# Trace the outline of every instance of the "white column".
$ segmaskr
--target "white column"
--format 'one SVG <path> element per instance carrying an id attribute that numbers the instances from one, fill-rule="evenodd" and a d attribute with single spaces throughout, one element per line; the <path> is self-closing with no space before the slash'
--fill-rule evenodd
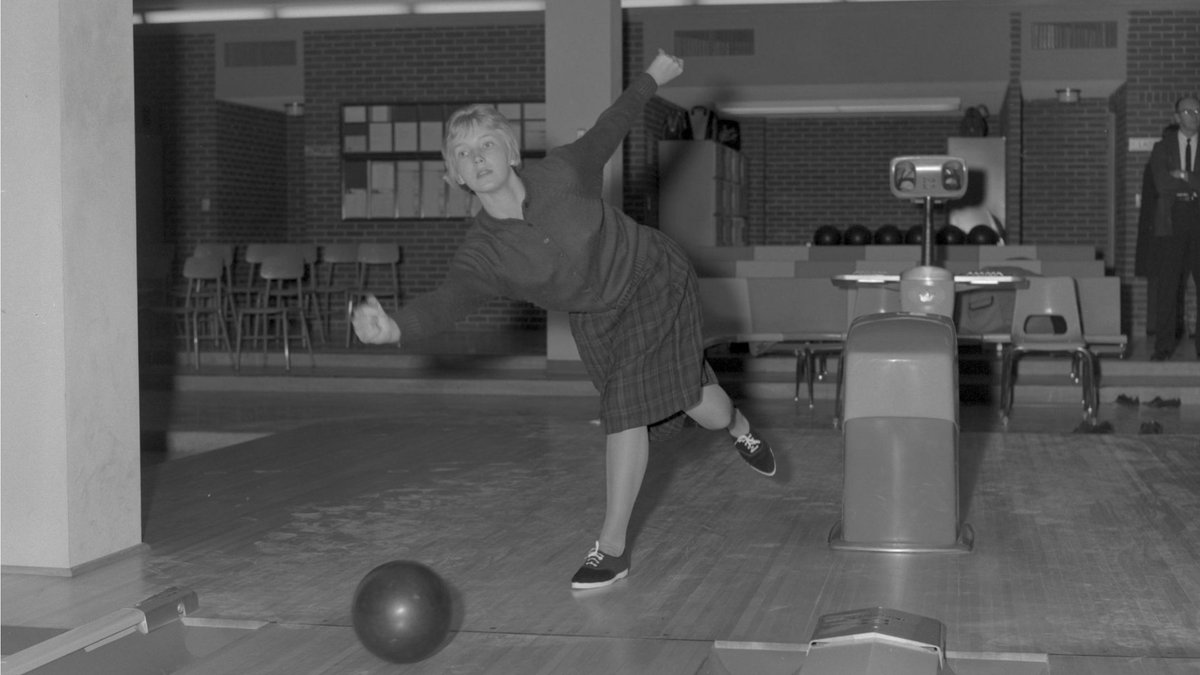
<path id="1" fill-rule="evenodd" d="M 2 233 L 0 277 L 3 310 L 0 391 L 0 460 L 2 464 L 2 562 L 5 570 L 68 574 L 141 543 L 138 384 L 134 107 L 131 0 L 3 0 L 0 21 L 2 33 L 0 124 L 2 128 Z"/>
<path id="2" fill-rule="evenodd" d="M 580 132 L 590 127 L 598 115 L 612 103 L 622 89 L 622 20 L 619 0 L 551 0 L 547 5 L 545 16 L 546 97 L 547 109 L 547 140 L 550 148 L 573 141 Z M 569 328 L 567 314 L 550 311 L 547 318 L 547 356 L 549 369 L 569 369 L 579 368 L 580 358 Z M 619 149 L 605 169 L 605 197 L 614 204 L 621 204 L 622 153 Z"/>

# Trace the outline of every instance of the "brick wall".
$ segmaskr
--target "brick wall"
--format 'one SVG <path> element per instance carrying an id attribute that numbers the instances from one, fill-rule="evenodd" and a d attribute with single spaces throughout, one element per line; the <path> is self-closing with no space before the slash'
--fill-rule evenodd
<path id="1" fill-rule="evenodd" d="M 224 235 L 215 211 L 201 212 L 202 199 L 211 199 L 217 192 L 216 102 L 213 96 L 215 81 L 215 41 L 212 35 L 154 35 L 135 37 L 135 102 L 138 118 L 136 124 L 138 132 L 161 136 L 163 143 L 163 239 L 186 248 L 197 241 L 216 240 Z"/>
<path id="2" fill-rule="evenodd" d="M 341 221 L 338 107 L 346 101 L 437 101 L 497 98 L 541 100 L 544 86 L 544 26 L 535 24 L 470 27 L 310 31 L 305 34 L 306 116 L 281 123 L 286 163 L 281 212 L 286 214 L 286 238 L 295 241 L 395 240 L 404 248 L 403 285 L 409 295 L 423 292 L 437 285 L 468 224 L 464 221 Z M 1131 279 L 1137 213 L 1134 204 L 1146 153 L 1128 153 L 1123 138 L 1159 135 L 1179 94 L 1195 90 L 1200 69 L 1200 11 L 1130 11 L 1126 86 L 1107 100 L 1086 99 L 1075 105 L 1023 99 L 1021 87 L 1021 13 L 1011 13 L 1010 81 L 1003 106 L 991 120 L 991 134 L 1007 137 L 1007 208 L 1010 239 L 1024 243 L 1067 242 L 1107 247 L 1106 180 L 1116 180 L 1116 245 L 1111 266 L 1126 279 L 1128 303 L 1122 314 L 1144 328 L 1144 281 Z M 748 163 L 749 242 L 757 244 L 806 243 L 817 226 L 919 222 L 919 210 L 889 195 L 883 168 L 895 154 L 944 152 L 945 138 L 957 132 L 957 118 L 865 118 L 742 119 L 742 147 Z M 140 121 L 161 130 L 165 142 L 165 232 L 182 244 L 203 240 L 244 240 L 243 217 L 229 218 L 223 207 L 205 213 L 198 208 L 202 198 L 221 195 L 219 172 L 225 138 L 213 96 L 215 48 L 210 34 L 136 36 L 134 59 Z M 624 150 L 625 210 L 644 223 L 657 225 L 657 140 L 672 104 L 659 99 L 648 107 L 644 124 L 632 132 Z M 545 321 L 540 309 L 498 300 L 462 324 L 464 329 L 510 326 L 540 327 Z M 626 78 L 641 69 L 641 26 L 625 26 Z M 1115 177 L 1106 174 L 1107 151 L 1116 143 Z M 1110 112 L 1116 121 L 1116 142 L 1107 136 Z"/>
<path id="3" fill-rule="evenodd" d="M 1056 244 L 1086 244 L 1102 251 L 1108 246 L 1108 140 L 1107 127 L 1108 105 L 1107 99 L 1082 99 L 1078 104 L 1061 104 L 1054 100 L 1034 100 L 1024 102 L 1022 117 L 1023 141 L 1022 184 L 1023 208 L 1022 239 L 1025 243 Z"/>
<path id="4" fill-rule="evenodd" d="M 842 227 L 859 223 L 873 229 L 886 223 L 904 228 L 925 222 L 923 208 L 893 196 L 889 190 L 888 167 L 892 157 L 904 154 L 945 154 L 947 137 L 957 133 L 959 120 L 945 117 L 921 118 L 868 118 L 818 117 L 814 118 L 771 118 L 742 125 L 742 152 L 748 159 L 750 212 L 748 226 L 749 244 L 792 245 L 809 243 L 816 229 L 824 224 Z"/>
<path id="5" fill-rule="evenodd" d="M 232 243 L 286 241 L 288 237 L 287 204 L 288 191 L 287 136 L 286 118 L 283 113 L 218 101 L 216 108 L 217 168 L 217 183 L 213 206 L 223 239 Z"/>
<path id="6" fill-rule="evenodd" d="M 1013 12 L 1010 16 L 1010 61 L 1009 80 L 1000 114 L 1001 127 L 1005 137 L 1005 208 L 1007 221 L 1004 225 L 1008 243 L 1023 243 L 1023 202 L 1021 188 L 1022 184 L 1023 102 L 1020 79 L 1021 74 L 1022 32 L 1021 15 Z"/>

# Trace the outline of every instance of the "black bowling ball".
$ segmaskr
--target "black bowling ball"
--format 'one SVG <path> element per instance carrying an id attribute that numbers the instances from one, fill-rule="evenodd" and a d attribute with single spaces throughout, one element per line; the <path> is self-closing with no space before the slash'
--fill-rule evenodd
<path id="1" fill-rule="evenodd" d="M 354 593 L 351 609 L 351 619 L 355 633 L 364 647 L 381 659 L 396 663 L 412 663 L 425 659 L 439 649 L 448 638 L 451 621 L 452 607 L 450 590 L 441 577 L 429 568 L 417 562 L 397 560 L 383 564 L 373 569 L 361 580 Z"/>
<path id="2" fill-rule="evenodd" d="M 965 233 L 957 227 L 952 225 L 946 225 L 938 230 L 935 238 L 935 242 L 940 245 L 960 245 L 965 243 L 966 239 Z"/>
<path id="3" fill-rule="evenodd" d="M 850 245 L 861 246 L 871 244 L 873 240 L 873 236 L 870 230 L 866 226 L 860 225 L 852 225 L 846 229 L 842 240 L 844 245 Z"/>
<path id="4" fill-rule="evenodd" d="M 841 231 L 837 227 L 830 225 L 819 226 L 815 233 L 813 240 L 814 244 L 823 246 L 828 245 L 841 245 L 842 237 Z"/>
<path id="5" fill-rule="evenodd" d="M 999 241 L 999 237 L 997 232 L 989 226 L 981 224 L 972 228 L 967 235 L 967 242 L 976 245 L 996 245 Z"/>
<path id="6" fill-rule="evenodd" d="M 919 245 L 924 243 L 924 225 L 917 224 L 908 228 L 904 238 L 904 243 L 910 245 Z"/>
<path id="7" fill-rule="evenodd" d="M 874 232 L 874 243 L 881 245 L 896 245 L 904 243 L 905 235 L 899 228 L 893 225 L 882 225 Z"/>

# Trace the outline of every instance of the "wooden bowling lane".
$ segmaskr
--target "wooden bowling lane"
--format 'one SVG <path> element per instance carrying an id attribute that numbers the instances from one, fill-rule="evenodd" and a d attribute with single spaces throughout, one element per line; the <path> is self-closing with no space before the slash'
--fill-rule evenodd
<path id="1" fill-rule="evenodd" d="M 394 673 L 417 674 L 448 673 L 483 673 L 499 675 L 557 675 L 565 673 L 649 673 L 667 675 L 695 675 L 709 659 L 711 646 L 705 643 L 654 639 L 614 639 L 597 637 L 479 633 L 464 633 L 456 636 L 441 651 L 418 663 L 395 665 L 378 660 L 359 645 L 352 630 L 346 627 L 272 624 L 219 651 L 176 671 L 174 675 L 278 675 L 282 673 Z"/>
<path id="2" fill-rule="evenodd" d="M 271 629 L 194 665 L 196 672 L 430 672 L 719 673 L 709 657 L 715 640 L 804 643 L 823 614 L 884 605 L 944 621 L 950 650 L 1051 654 L 1051 674 L 1193 672 L 1200 660 L 1196 607 L 1200 604 L 1200 442 L 1194 434 L 1160 436 L 969 432 L 960 437 L 961 498 L 965 518 L 976 530 L 976 550 L 968 555 L 904 555 L 830 551 L 825 537 L 840 513 L 841 446 L 837 431 L 808 424 L 788 406 L 752 406 L 756 423 L 775 444 L 782 468 L 773 481 L 743 466 L 720 434 L 691 429 L 654 447 L 639 511 L 634 515 L 633 574 L 613 588 L 573 594 L 566 583 L 588 549 L 603 515 L 603 440 L 590 398 L 365 396 L 353 410 L 334 404 L 326 420 L 313 405 L 266 437 L 207 453 L 146 465 L 146 552 L 71 580 L 4 574 L 4 623 L 70 627 L 173 584 L 197 590 L 202 618 L 268 621 Z M 450 583 L 456 597 L 455 635 L 445 649 L 419 665 L 389 667 L 356 645 L 349 621 L 350 598 L 361 576 L 392 558 L 428 563 Z"/>

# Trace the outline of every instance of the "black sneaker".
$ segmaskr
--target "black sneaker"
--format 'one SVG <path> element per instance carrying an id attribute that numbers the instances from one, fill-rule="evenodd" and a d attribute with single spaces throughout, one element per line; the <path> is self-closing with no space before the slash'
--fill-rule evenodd
<path id="1" fill-rule="evenodd" d="M 613 556 L 600 552 L 598 540 L 595 545 L 587 555 L 585 562 L 573 577 L 571 583 L 572 589 L 592 589 L 608 586 L 627 576 L 630 568 L 630 557 L 628 547 L 622 556 Z"/>
<path id="2" fill-rule="evenodd" d="M 768 443 L 757 436 L 751 428 L 746 434 L 736 438 L 734 445 L 740 456 L 754 469 L 765 476 L 774 476 L 776 471 L 776 463 L 772 449 Z"/>

